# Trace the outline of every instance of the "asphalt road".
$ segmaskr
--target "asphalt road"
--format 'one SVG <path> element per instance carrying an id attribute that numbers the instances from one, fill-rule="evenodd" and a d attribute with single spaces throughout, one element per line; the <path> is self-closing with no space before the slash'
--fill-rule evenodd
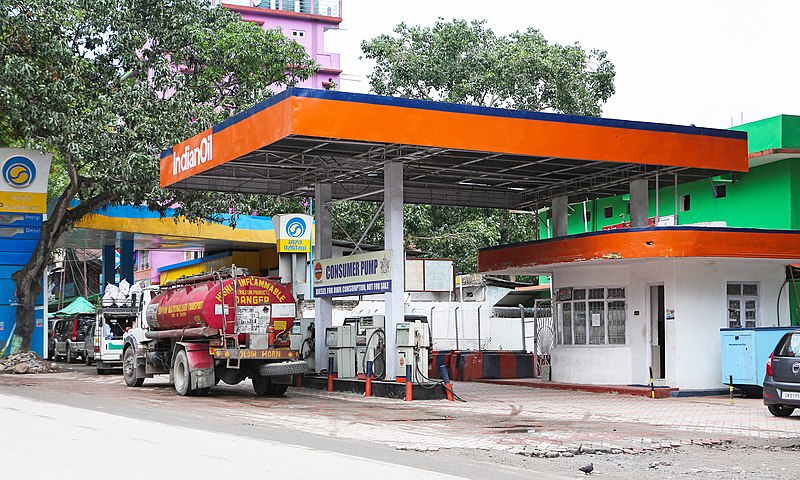
<path id="1" fill-rule="evenodd" d="M 372 476 L 414 478 L 516 479 L 521 478 L 587 478 L 576 469 L 593 461 L 596 475 L 606 479 L 684 478 L 789 480 L 800 470 L 800 415 L 784 418 L 771 417 L 758 399 L 703 397 L 654 400 L 647 398 L 460 382 L 454 388 L 468 402 L 426 401 L 411 402 L 292 388 L 282 398 L 255 397 L 249 381 L 235 386 L 219 385 L 206 397 L 178 397 L 165 377 L 147 380 L 142 388 L 127 388 L 119 375 L 98 375 L 92 367 L 62 364 L 63 373 L 43 375 L 0 375 L 0 478 L 85 478 L 87 460 L 95 456 L 109 461 L 97 467 L 117 478 L 141 478 L 143 458 L 180 479 L 194 473 L 219 477 L 272 473 L 294 479 Z M 529 449 L 603 445 L 631 449 L 634 453 L 565 455 L 553 459 L 524 455 Z"/>
<path id="2" fill-rule="evenodd" d="M 378 443 L 318 435 L 258 422 L 243 422 L 241 414 L 233 417 L 223 408 L 215 411 L 201 398 L 186 399 L 175 396 L 171 386 L 162 381 L 150 381 L 152 388 L 126 389 L 120 375 L 98 376 L 91 367 L 69 366 L 75 373 L 32 376 L 0 376 L 0 420 L 4 434 L 0 438 L 0 451 L 7 460 L 2 467 L 5 478 L 86 478 L 87 471 L 105 478 L 142 479 L 143 468 L 156 468 L 162 478 L 185 478 L 194 474 L 222 478 L 272 474 L 294 479 L 348 479 L 360 477 L 387 479 L 449 479 L 530 478 L 533 471 L 462 458 L 455 459 L 432 452 L 401 451 Z M 276 399 L 254 397 L 241 385 L 223 398 L 229 408 L 248 410 L 256 417 L 260 408 L 280 408 L 289 404 L 292 394 Z M 558 475 L 541 473 L 536 478 L 565 478 Z M 180 400 L 189 400 L 194 404 L 186 409 Z M 126 395 L 136 392 L 137 401 L 131 401 Z M 166 396 L 175 401 L 173 405 L 161 401 Z M 43 450 L 31 446 L 46 445 Z M 115 382 L 119 388 L 108 388 Z M 11 384 L 2 380 L 15 379 Z"/>

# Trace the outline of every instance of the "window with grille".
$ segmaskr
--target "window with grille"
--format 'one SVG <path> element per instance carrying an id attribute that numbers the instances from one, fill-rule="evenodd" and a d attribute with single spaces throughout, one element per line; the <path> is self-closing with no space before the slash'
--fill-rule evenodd
<path id="1" fill-rule="evenodd" d="M 146 250 L 138 251 L 139 265 L 139 270 L 145 270 L 150 269 L 150 252 Z"/>
<path id="2" fill-rule="evenodd" d="M 557 303 L 558 323 L 559 332 L 556 336 L 559 344 L 566 345 L 624 345 L 626 341 L 626 314 L 625 287 L 599 287 L 595 288 L 571 288 L 571 298 L 562 300 Z"/>
<path id="3" fill-rule="evenodd" d="M 728 328 L 751 328 L 758 326 L 759 284 L 751 282 L 727 282 Z"/>

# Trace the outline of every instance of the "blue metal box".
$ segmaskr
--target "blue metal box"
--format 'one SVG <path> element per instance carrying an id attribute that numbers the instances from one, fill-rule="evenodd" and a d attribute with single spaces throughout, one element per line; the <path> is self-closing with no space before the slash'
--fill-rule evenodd
<path id="1" fill-rule="evenodd" d="M 721 342 L 722 384 L 731 385 L 731 375 L 733 379 L 732 385 L 739 387 L 762 387 L 766 369 L 766 362 L 780 339 L 785 333 L 796 330 L 800 327 L 759 327 L 755 328 L 724 328 L 720 330 Z"/>

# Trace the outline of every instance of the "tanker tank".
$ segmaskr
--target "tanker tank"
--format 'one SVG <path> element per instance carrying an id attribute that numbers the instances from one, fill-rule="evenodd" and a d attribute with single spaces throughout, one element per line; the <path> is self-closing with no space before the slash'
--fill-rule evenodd
<path id="1" fill-rule="evenodd" d="M 235 305 L 239 310 L 241 323 L 252 312 L 269 315 L 270 325 L 277 334 L 291 329 L 291 325 L 295 317 L 295 300 L 289 288 L 267 278 L 252 276 L 220 279 L 210 275 L 192 280 L 188 279 L 177 282 L 153 298 L 146 311 L 146 319 L 150 331 L 161 331 L 208 327 L 233 334 L 236 324 Z M 240 324 L 239 333 L 246 333 L 241 330 L 246 327 Z M 223 317 L 226 326 L 223 330 Z"/>

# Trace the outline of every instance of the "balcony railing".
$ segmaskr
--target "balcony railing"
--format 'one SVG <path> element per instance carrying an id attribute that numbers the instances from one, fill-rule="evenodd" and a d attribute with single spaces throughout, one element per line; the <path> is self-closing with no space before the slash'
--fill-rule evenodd
<path id="1" fill-rule="evenodd" d="M 330 17 L 341 18 L 341 0 L 221 0 L 221 3 L 233 5 L 246 6 L 300 13 L 313 14 Z"/>

